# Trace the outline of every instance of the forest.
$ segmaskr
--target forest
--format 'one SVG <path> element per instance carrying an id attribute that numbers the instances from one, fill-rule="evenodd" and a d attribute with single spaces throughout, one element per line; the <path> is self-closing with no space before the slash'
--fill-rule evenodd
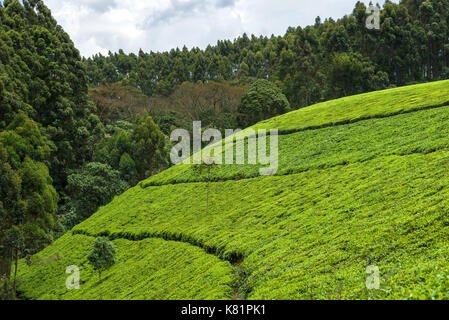
<path id="1" fill-rule="evenodd" d="M 67 34 L 52 16 L 42 0 L 4 0 L 0 5 L 0 278 L 10 279 L 11 274 L 17 273 L 18 260 L 40 251 L 129 188 L 169 167 L 170 132 L 175 128 L 191 129 L 192 120 L 202 120 L 204 129 L 244 128 L 265 119 L 320 102 L 366 92 L 449 78 L 449 0 L 403 0 L 398 5 L 387 0 L 381 9 L 381 30 L 366 29 L 367 7 L 359 1 L 351 13 L 337 20 L 316 18 L 314 25 L 305 27 L 289 27 L 285 34 L 268 37 L 244 34 L 233 40 L 221 40 L 205 48 L 177 48 L 167 52 L 150 52 L 126 53 L 122 50 L 104 56 L 82 57 Z M 15 289 L 15 282 L 3 281 L 0 298 Z"/>
<path id="2" fill-rule="evenodd" d="M 448 1 L 402 0 L 399 5 L 386 0 L 381 11 L 381 30 L 366 29 L 367 7 L 358 1 L 352 13 L 338 20 L 316 18 L 315 25 L 304 27 L 290 27 L 283 36 L 260 37 L 244 34 L 234 40 L 223 40 L 202 50 L 198 48 L 177 48 L 167 52 L 142 52 L 126 54 L 121 50 L 116 53 L 109 52 L 106 57 L 100 54 L 82 60 L 87 66 L 90 88 L 117 82 L 137 88 L 148 96 L 169 96 L 186 81 L 192 83 L 218 81 L 238 85 L 250 83 L 256 79 L 266 79 L 277 84 L 295 109 L 321 101 L 389 87 L 445 79 L 449 73 L 448 10 Z"/>

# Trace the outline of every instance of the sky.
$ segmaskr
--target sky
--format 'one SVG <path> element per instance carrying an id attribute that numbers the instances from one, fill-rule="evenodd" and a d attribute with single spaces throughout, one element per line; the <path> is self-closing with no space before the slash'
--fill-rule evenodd
<path id="1" fill-rule="evenodd" d="M 153 51 L 166 51 L 177 47 L 182 48 L 185 44 L 188 48 L 197 47 L 204 48 L 209 44 L 214 45 L 218 40 L 233 39 L 244 33 L 260 36 L 283 35 L 289 26 L 305 26 L 314 24 L 315 18 L 319 15 L 323 20 L 328 17 L 336 19 L 351 13 L 357 1 L 353 0 L 145 0 L 48 0 L 44 1 L 58 22 L 70 36 L 83 56 L 88 57 L 98 53 L 106 54 L 110 51 L 115 52 L 122 48 L 126 53 L 137 52 L 141 49 L 146 52 Z M 368 5 L 370 1 L 361 1 Z"/>

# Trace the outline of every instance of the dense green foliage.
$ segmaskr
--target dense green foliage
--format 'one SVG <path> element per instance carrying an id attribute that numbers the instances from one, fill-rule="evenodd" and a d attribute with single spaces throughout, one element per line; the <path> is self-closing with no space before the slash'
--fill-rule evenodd
<path id="1" fill-rule="evenodd" d="M 99 124 L 98 118 L 92 114 L 95 108 L 87 103 L 87 85 L 86 71 L 81 61 L 79 53 L 67 35 L 51 16 L 50 12 L 42 1 L 30 0 L 23 1 L 23 6 L 18 0 L 5 0 L 0 8 L 0 130 L 4 130 L 19 112 L 23 112 L 44 127 L 47 135 L 56 146 L 49 163 L 52 175 L 58 188 L 64 186 L 68 170 L 79 166 L 85 161 L 89 160 L 90 150 L 96 136 L 91 133 Z"/>
<path id="2" fill-rule="evenodd" d="M 31 267 L 25 264 L 21 265 L 19 269 L 24 275 L 33 270 L 33 276 L 19 283 L 20 290 L 24 292 L 26 297 L 32 299 L 79 299 L 84 300 L 95 299 L 223 299 L 230 296 L 230 290 L 228 285 L 232 280 L 232 269 L 229 263 L 221 261 L 213 255 L 205 255 L 202 250 L 191 245 L 158 239 L 152 239 L 136 242 L 121 239 L 112 241 L 117 248 L 117 263 L 103 273 L 103 280 L 99 281 L 97 272 L 89 265 L 86 257 L 93 245 L 95 238 L 79 235 L 73 235 L 67 234 L 57 240 L 54 244 L 31 258 Z M 74 263 L 80 268 L 81 284 L 80 290 L 67 290 L 65 283 L 67 276 L 66 267 Z"/>
<path id="3" fill-rule="evenodd" d="M 66 33 L 57 24 L 41 0 L 5 0 L 0 5 L 0 298 L 14 298 L 16 283 L 26 298 L 83 299 L 218 299 L 241 298 L 259 299 L 350 298 L 448 298 L 449 272 L 447 267 L 449 223 L 447 216 L 449 154 L 447 141 L 449 113 L 448 80 L 349 96 L 387 87 L 447 78 L 449 74 L 448 34 L 449 2 L 445 0 L 386 2 L 381 13 L 381 30 L 368 30 L 365 25 L 366 6 L 358 2 L 352 14 L 336 21 L 330 19 L 305 28 L 289 28 L 283 37 L 240 37 L 233 41 L 219 41 L 216 46 L 125 55 L 124 51 L 83 60 Z M 191 129 L 191 121 L 203 120 L 203 128 L 225 129 L 256 124 L 249 129 L 279 129 L 279 169 L 275 177 L 258 177 L 259 165 L 211 166 L 175 166 L 161 173 L 168 165 L 166 136 L 176 127 Z M 78 265 L 82 272 L 81 290 L 68 291 L 64 284 L 66 266 Z M 382 273 L 381 290 L 368 291 L 364 285 L 368 265 L 377 265 Z M 95 214 L 48 247 L 54 239 L 98 210 Z M 118 249 L 117 259 L 102 259 L 114 256 L 110 239 Z M 103 280 L 93 276 L 96 270 L 105 272 Z M 233 146 L 233 137 L 228 137 L 226 148 Z M 143 179 L 141 184 L 115 197 Z M 298 110 L 284 115 L 291 107 Z"/>
<path id="4" fill-rule="evenodd" d="M 113 169 L 107 164 L 91 162 L 86 165 L 78 172 L 74 173 L 68 177 L 68 182 L 67 191 L 71 198 L 69 211 L 63 215 L 63 220 L 66 227 L 70 228 L 87 218 L 101 206 L 105 205 L 111 201 L 115 196 L 125 191 L 129 186 L 126 182 L 121 179 L 119 171 Z"/>
<path id="5" fill-rule="evenodd" d="M 0 276 L 5 275 L 9 278 L 11 261 L 17 261 L 23 255 L 35 253 L 51 242 L 57 227 L 55 216 L 57 208 L 58 196 L 52 185 L 52 180 L 46 163 L 50 150 L 47 140 L 42 135 L 36 123 L 23 114 L 19 114 L 4 131 L 0 132 L 0 249 Z"/>
<path id="6" fill-rule="evenodd" d="M 106 270 L 110 268 L 115 264 L 117 259 L 116 254 L 116 248 L 107 238 L 101 237 L 96 239 L 94 243 L 93 248 L 87 256 L 89 263 L 93 266 L 94 270 L 98 270 L 100 281 L 101 279 L 101 273 Z"/>
<path id="7" fill-rule="evenodd" d="M 146 95 L 168 95 L 184 82 L 228 80 L 243 83 L 257 79 L 266 79 L 278 83 L 294 108 L 304 107 L 320 101 L 368 91 L 383 89 L 391 85 L 399 86 L 424 81 L 446 79 L 449 74 L 448 32 L 449 4 L 447 0 L 403 0 L 398 4 L 386 1 L 382 9 L 380 30 L 369 30 L 366 26 L 366 5 L 358 1 L 352 13 L 337 20 L 317 18 L 315 25 L 304 27 L 289 27 L 284 36 L 259 37 L 243 35 L 234 40 L 223 40 L 202 50 L 198 48 L 178 48 L 165 52 L 135 53 L 125 54 L 122 50 L 103 56 L 99 54 L 85 60 L 91 87 L 121 81 L 142 90 Z"/>
<path id="8" fill-rule="evenodd" d="M 446 239 L 449 225 L 445 213 L 448 195 L 443 183 L 434 183 L 448 179 L 447 152 L 442 151 L 429 155 L 393 156 L 380 158 L 361 164 L 355 164 L 323 171 L 314 170 L 302 174 L 218 183 L 212 183 L 211 204 L 208 215 L 203 213 L 206 184 L 193 184 L 171 185 L 141 189 L 137 187 L 124 194 L 123 200 L 119 198 L 75 229 L 96 233 L 107 232 L 124 236 L 139 235 L 166 237 L 177 235 L 182 241 L 189 242 L 193 239 L 207 247 L 216 248 L 219 255 L 226 259 L 236 255 L 245 256 L 243 266 L 249 275 L 247 286 L 250 298 L 277 299 L 316 298 L 410 298 L 418 298 L 417 292 L 435 288 L 431 282 L 435 280 L 443 286 L 438 294 L 445 294 L 447 288 L 438 277 L 428 273 L 430 269 L 447 274 L 445 270 L 448 256 Z M 382 291 L 367 291 L 364 286 L 365 268 L 372 264 L 379 266 L 383 278 Z M 52 290 L 57 283 L 46 281 L 35 288 L 28 288 L 28 295 L 33 296 L 39 291 Z M 20 276 L 25 283 L 38 276 L 34 267 Z M 72 250 L 61 250 L 59 254 L 66 255 Z M 65 263 L 80 263 L 76 258 Z M 155 199 L 150 203 L 143 199 Z"/>
<path id="9" fill-rule="evenodd" d="M 132 144 L 130 154 L 121 154 L 117 166 L 108 167 L 109 159 L 115 155 L 104 154 L 101 163 L 91 163 L 99 143 L 107 144 L 109 138 L 95 105 L 88 98 L 88 78 L 79 53 L 68 36 L 52 17 L 49 10 L 41 0 L 7 0 L 0 2 L 0 186 L 0 275 L 9 278 L 12 261 L 41 250 L 68 229 L 94 212 L 128 187 L 166 167 L 167 163 L 166 139 L 150 117 L 128 117 Z M 112 128 L 112 135 L 123 123 L 104 123 Z"/>
<path id="10" fill-rule="evenodd" d="M 177 245 L 197 246 L 202 259 L 213 254 L 236 265 L 215 283 L 228 288 L 223 298 L 236 298 L 231 293 L 238 286 L 239 294 L 252 299 L 447 299 L 449 271 L 447 267 L 449 223 L 447 215 L 449 192 L 445 182 L 449 179 L 449 155 L 447 139 L 448 106 L 437 106 L 445 102 L 441 91 L 449 85 L 445 81 L 428 85 L 378 92 L 365 97 L 366 105 L 362 103 L 359 96 L 334 101 L 287 114 L 281 120 L 290 127 L 296 123 L 299 131 L 280 136 L 280 169 L 282 176 L 260 177 L 214 182 L 168 184 L 143 188 L 139 186 L 130 189 L 75 228 L 73 235 L 67 235 L 39 255 L 58 252 L 66 264 L 82 264 L 84 257 L 73 257 L 71 253 L 83 247 L 69 240 L 79 238 L 78 232 L 87 236 L 91 244 L 95 236 L 105 236 L 116 241 L 131 241 L 135 246 L 150 241 L 176 241 Z M 29 297 L 45 298 L 46 292 L 54 292 L 62 276 L 61 265 L 55 261 L 45 266 L 21 267 L 19 288 Z M 368 290 L 365 286 L 366 268 L 371 265 L 379 266 L 381 279 L 380 290 Z M 129 282 L 123 290 L 132 287 L 131 280 L 142 276 L 131 268 L 124 280 Z M 229 172 L 224 166 L 218 166 L 211 172 L 226 179 Z M 46 282 L 34 283 L 44 269 L 53 274 Z M 314 129 L 317 123 L 323 125 L 331 122 L 332 109 L 339 125 Z M 87 298 L 100 287 L 85 283 L 84 293 Z M 168 277 L 164 279 L 146 278 L 151 285 L 172 280 Z M 236 166 L 243 177 L 253 169 Z M 101 286 L 114 287 L 116 283 L 105 279 Z M 61 288 L 57 298 L 71 294 Z M 154 252 L 140 251 L 140 257 L 146 257 Z M 182 254 L 172 263 L 180 263 L 186 257 Z M 307 128 L 307 117 L 315 121 Z M 413 92 L 422 92 L 425 97 L 416 96 Z M 157 175 L 143 183 L 158 180 Z M 143 288 L 136 291 L 142 294 L 148 292 Z M 188 293 L 191 288 L 187 287 L 180 292 Z M 119 292 L 112 297 L 123 297 Z M 134 261 L 132 255 L 126 263 Z M 195 298 L 204 297 L 200 292 Z"/>
<path id="11" fill-rule="evenodd" d="M 247 127 L 260 121 L 290 111 L 290 105 L 286 97 L 276 85 L 267 80 L 261 79 L 256 81 L 255 81 L 247 92 L 242 98 L 237 111 L 239 115 L 238 122 L 241 127 Z"/>
<path id="12" fill-rule="evenodd" d="M 68 36 L 52 17 L 50 11 L 41 0 L 8 0 L 0 2 L 0 144 L 3 188 L 0 209 L 1 222 L 0 245 L 7 229 L 22 223 L 27 215 L 33 217 L 26 226 L 34 231 L 29 234 L 40 234 L 38 238 L 34 238 L 33 250 L 24 250 L 21 255 L 34 252 L 52 241 L 54 235 L 58 236 L 111 200 L 115 196 L 140 180 L 146 178 L 167 166 L 166 138 L 149 116 L 138 117 L 134 114 L 128 114 L 121 122 L 112 116 L 104 114 L 104 105 L 97 106 L 89 100 L 86 70 L 79 53 Z M 128 125 L 131 142 L 129 153 L 119 155 L 118 161 L 110 160 L 117 155 L 113 149 L 110 154 L 103 153 L 99 163 L 93 163 L 96 151 L 108 144 L 114 144 L 108 140 L 124 122 Z M 9 267 L 1 261 L 0 274 L 9 274 Z M 106 166 L 102 172 L 93 172 L 95 167 Z M 131 96 L 135 97 L 138 90 L 134 89 Z M 1 252 L 2 259 L 10 254 Z M 32 245 L 26 240 L 26 249 Z"/>
<path id="13" fill-rule="evenodd" d="M 59 197 L 65 200 L 63 192 L 69 173 L 91 159 L 94 145 L 102 137 L 102 125 L 97 116 L 93 114 L 95 108 L 88 100 L 86 71 L 78 51 L 67 35 L 52 17 L 50 12 L 41 0 L 7 0 L 0 3 L 0 167 L 2 184 L 0 192 L 0 275 L 9 278 L 12 261 L 41 250 L 63 231 L 56 215 Z"/>
<path id="14" fill-rule="evenodd" d="M 135 123 L 130 130 L 124 130 L 117 128 L 112 136 L 98 144 L 94 155 L 94 159 L 99 162 L 106 163 L 114 169 L 119 171 L 122 179 L 126 181 L 131 185 L 135 185 L 139 181 L 156 173 L 168 166 L 168 156 L 167 139 L 154 122 L 151 117 L 138 117 Z"/>
<path id="15" fill-rule="evenodd" d="M 0 300 L 14 300 L 15 298 L 15 293 L 13 289 L 8 280 L 4 279 L 0 279 Z"/>

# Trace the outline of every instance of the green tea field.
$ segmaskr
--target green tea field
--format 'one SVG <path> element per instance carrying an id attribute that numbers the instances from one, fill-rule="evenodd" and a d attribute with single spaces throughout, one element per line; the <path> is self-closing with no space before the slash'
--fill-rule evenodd
<path id="1" fill-rule="evenodd" d="M 275 176 L 259 176 L 260 165 L 220 165 L 212 168 L 210 183 L 190 165 L 180 164 L 146 180 L 121 195 L 27 262 L 23 259 L 19 265 L 18 289 L 24 299 L 349 299 L 449 299 L 449 81 L 434 82 L 368 93 L 317 104 L 258 123 L 251 129 L 279 129 L 279 168 Z M 118 262 L 105 272 L 101 280 L 89 264 L 86 257 L 98 235 L 110 238 L 117 248 Z M 67 290 L 65 283 L 67 277 L 66 268 L 71 265 L 79 266 L 81 274 L 80 290 Z M 369 290 L 366 285 L 368 265 L 379 267 L 380 289 Z M 226 148 L 234 143 L 228 138 Z"/>

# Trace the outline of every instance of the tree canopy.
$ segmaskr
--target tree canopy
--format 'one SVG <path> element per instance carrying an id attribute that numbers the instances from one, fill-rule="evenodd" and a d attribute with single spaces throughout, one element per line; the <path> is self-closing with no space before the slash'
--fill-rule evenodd
<path id="1" fill-rule="evenodd" d="M 57 186 L 64 186 L 69 169 L 80 166 L 91 154 L 88 149 L 92 147 L 91 132 L 100 123 L 91 115 L 95 108 L 87 101 L 87 74 L 79 53 L 68 36 L 52 17 L 50 11 L 41 0 L 24 0 L 22 5 L 18 0 L 4 0 L 0 8 L 0 130 L 6 129 L 20 111 L 44 127 L 46 134 L 55 145 L 49 166 Z"/>
<path id="2" fill-rule="evenodd" d="M 245 128 L 262 120 L 290 111 L 290 105 L 286 97 L 278 87 L 273 83 L 263 79 L 260 79 L 253 83 L 251 87 L 248 91 L 242 98 L 241 102 L 238 108 L 239 119 L 238 117 L 239 125 Z"/>
<path id="3" fill-rule="evenodd" d="M 234 81 L 241 84 L 251 82 L 255 79 L 265 79 L 278 83 L 293 108 L 303 107 L 314 103 L 355 93 L 359 93 L 418 82 L 446 79 L 449 75 L 449 0 L 404 0 L 397 4 L 386 0 L 380 15 L 381 21 L 380 30 L 366 28 L 367 8 L 362 2 L 357 2 L 352 13 L 337 20 L 317 18 L 315 25 L 304 27 L 290 27 L 283 36 L 260 37 L 244 34 L 234 40 L 221 40 L 203 50 L 196 48 L 176 48 L 166 52 L 144 52 L 125 54 L 122 49 L 115 53 L 110 52 L 106 56 L 99 54 L 83 60 L 87 67 L 90 86 L 94 87 L 103 84 L 120 81 L 140 89 L 148 96 L 168 96 L 185 82 Z M 346 81 L 336 75 L 340 71 L 349 76 Z M 347 63 L 355 63 L 352 70 Z"/>

